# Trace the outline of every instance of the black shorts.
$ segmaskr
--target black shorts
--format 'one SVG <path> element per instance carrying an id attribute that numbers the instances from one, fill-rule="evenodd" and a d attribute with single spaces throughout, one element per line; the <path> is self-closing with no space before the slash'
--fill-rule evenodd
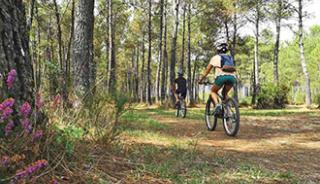
<path id="1" fill-rule="evenodd" d="M 179 95 L 178 96 L 184 97 L 182 98 L 185 99 L 187 95 L 187 91 L 186 90 L 180 91 L 182 90 L 178 90 L 175 92 Z"/>

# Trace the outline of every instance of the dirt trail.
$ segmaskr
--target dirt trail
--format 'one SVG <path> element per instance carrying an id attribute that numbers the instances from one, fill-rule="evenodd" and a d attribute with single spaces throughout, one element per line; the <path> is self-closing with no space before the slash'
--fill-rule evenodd
<path id="1" fill-rule="evenodd" d="M 219 154 L 243 161 L 259 165 L 274 171 L 290 171 L 307 182 L 320 182 L 320 117 L 312 117 L 305 115 L 292 115 L 276 117 L 241 117 L 241 125 L 239 135 L 235 138 L 228 137 L 224 132 L 221 121 L 219 122 L 217 130 L 213 132 L 207 131 L 203 120 L 182 119 L 166 116 L 165 117 L 151 114 L 152 117 L 160 122 L 169 126 L 171 128 L 161 133 L 184 139 L 191 139 L 198 140 L 199 149 L 204 154 Z"/>

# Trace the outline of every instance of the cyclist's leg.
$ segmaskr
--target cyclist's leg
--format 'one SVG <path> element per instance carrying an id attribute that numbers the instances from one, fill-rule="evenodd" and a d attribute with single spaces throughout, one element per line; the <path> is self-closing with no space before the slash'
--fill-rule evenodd
<path id="1" fill-rule="evenodd" d="M 233 88 L 233 85 L 228 83 L 227 82 L 224 86 L 223 91 L 222 89 L 222 93 L 224 100 L 227 100 L 229 98 L 228 95 L 229 91 Z"/>
<path id="2" fill-rule="evenodd" d="M 219 104 L 219 100 L 217 99 L 219 99 L 218 95 L 218 91 L 221 89 L 221 86 L 217 86 L 219 85 L 214 84 L 211 89 L 211 97 L 215 104 L 215 105 Z"/>

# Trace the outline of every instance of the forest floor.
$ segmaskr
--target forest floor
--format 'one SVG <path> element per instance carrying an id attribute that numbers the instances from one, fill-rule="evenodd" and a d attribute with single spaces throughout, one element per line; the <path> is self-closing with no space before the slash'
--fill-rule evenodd
<path id="1" fill-rule="evenodd" d="M 241 125 L 239 135 L 235 138 L 225 135 L 221 121 L 219 122 L 217 130 L 212 132 L 207 131 L 204 121 L 204 107 L 189 109 L 186 119 L 177 118 L 173 115 L 176 113 L 172 110 L 137 108 L 125 113 L 122 119 L 120 141 L 117 145 L 119 151 L 114 151 L 115 158 L 125 159 L 126 167 L 122 163 L 120 169 L 115 169 L 113 178 L 120 183 L 320 183 L 320 112 L 315 110 L 298 109 L 276 110 L 263 110 L 241 109 Z M 116 164 L 112 168 L 117 168 Z"/>

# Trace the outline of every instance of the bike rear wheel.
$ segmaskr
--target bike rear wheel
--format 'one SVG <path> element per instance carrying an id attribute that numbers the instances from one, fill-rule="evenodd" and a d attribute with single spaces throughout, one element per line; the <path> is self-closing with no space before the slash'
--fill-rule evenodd
<path id="1" fill-rule="evenodd" d="M 212 99 L 211 98 L 210 96 L 208 100 L 207 100 L 205 116 L 205 120 L 207 128 L 210 131 L 214 131 L 216 129 L 217 125 L 217 121 L 218 119 L 215 115 L 215 105 Z"/>
<path id="2" fill-rule="evenodd" d="M 186 116 L 187 110 L 186 105 L 184 100 L 180 100 L 179 104 L 176 111 L 176 116 L 179 117 L 185 118 Z"/>
<path id="3" fill-rule="evenodd" d="M 223 113 L 224 114 L 223 121 L 223 125 L 225 132 L 228 136 L 236 136 L 240 128 L 240 115 L 239 108 L 237 103 L 233 98 L 229 98 L 224 104 Z"/>

